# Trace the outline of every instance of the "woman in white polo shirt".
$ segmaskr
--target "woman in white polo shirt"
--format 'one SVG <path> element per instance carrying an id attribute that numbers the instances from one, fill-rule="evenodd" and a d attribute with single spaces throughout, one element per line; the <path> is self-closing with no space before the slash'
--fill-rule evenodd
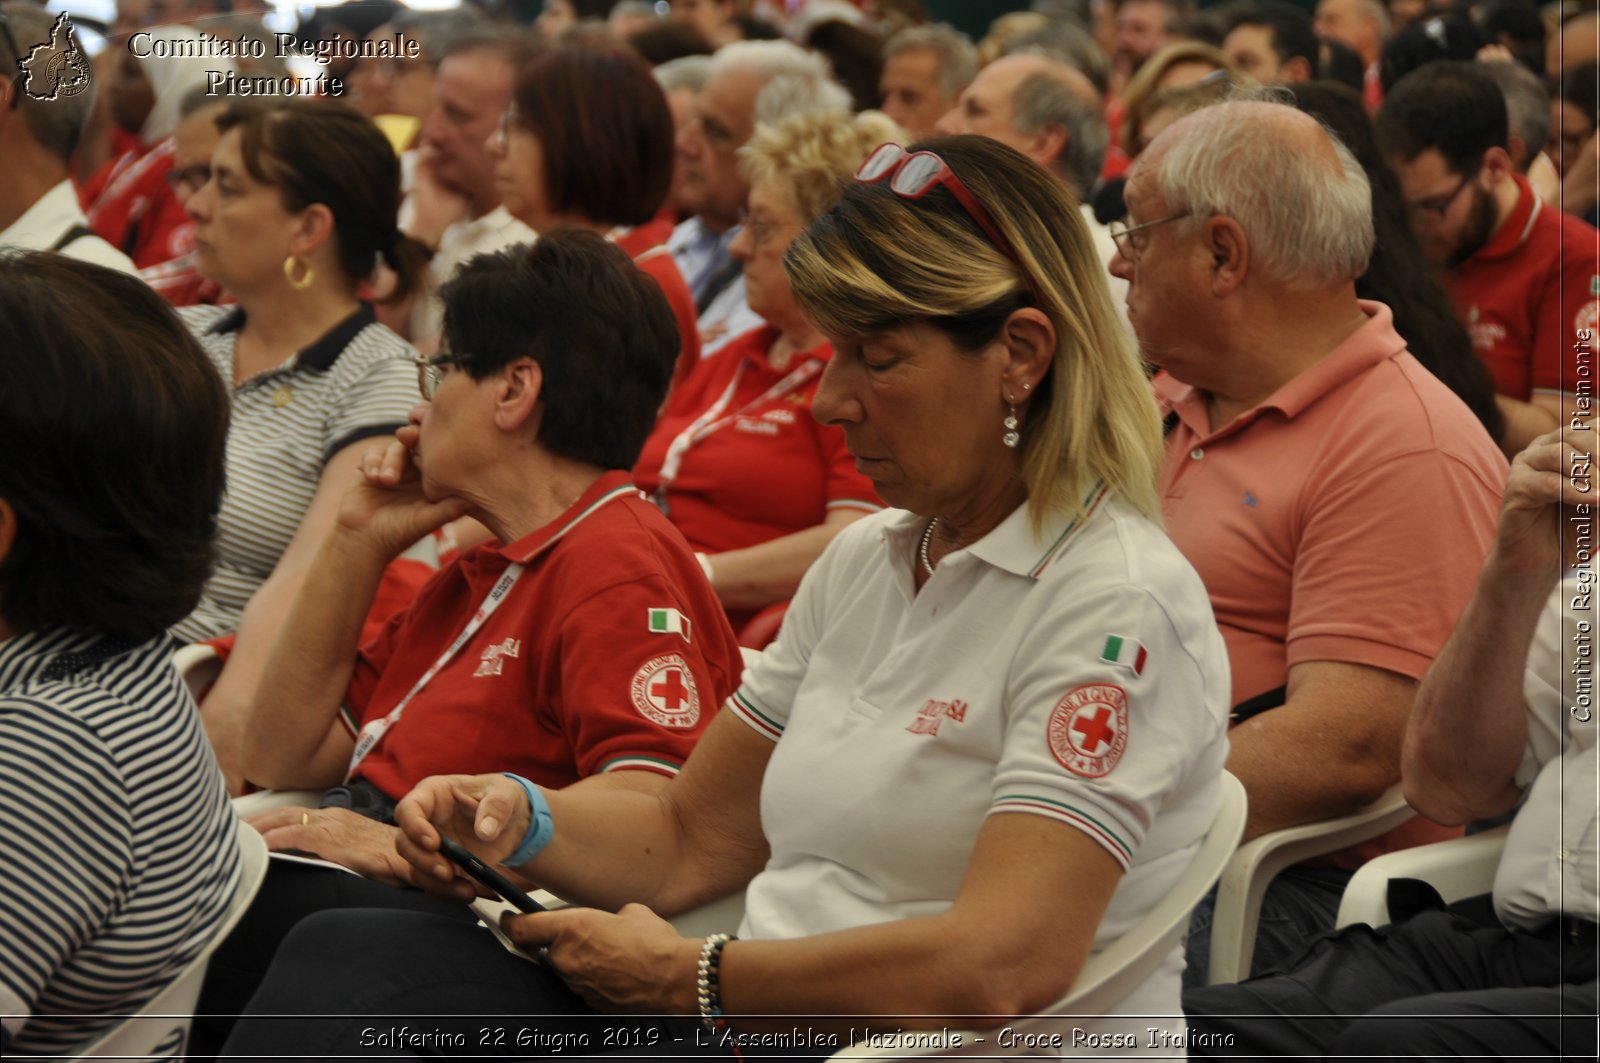
<path id="1" fill-rule="evenodd" d="M 471 895 L 436 852 L 441 833 L 589 908 L 514 917 L 504 926 L 524 947 L 548 949 L 547 966 L 520 963 L 475 929 L 424 916 L 353 912 L 300 924 L 251 1007 L 262 1015 L 607 1012 L 677 1018 L 590 1021 L 591 1051 L 606 1051 L 604 1032 L 626 1028 L 632 1046 L 726 1052 L 730 1025 L 746 1054 L 827 1055 L 852 1030 L 1008 1027 L 1012 1055 L 1025 1036 L 1059 1054 L 1144 1045 L 1149 1026 L 1179 1032 L 1180 949 L 1104 1018 L 1017 1018 L 1046 1010 L 1068 990 L 1086 957 L 1130 929 L 1182 875 L 1216 812 L 1226 748 L 1227 662 L 1202 584 L 1155 523 L 1159 422 L 1137 358 L 1115 316 L 1090 238 L 1068 193 L 1022 155 L 981 137 L 928 140 L 916 154 L 888 144 L 871 154 L 839 205 L 802 234 L 785 261 L 797 298 L 836 348 L 815 399 L 816 417 L 841 426 L 859 465 L 893 509 L 847 527 L 806 576 L 777 641 L 750 670 L 678 777 L 654 798 L 548 792 L 505 776 L 449 776 L 424 781 L 399 807 L 403 854 L 442 891 Z M 361 1044 L 366 1019 L 244 1022 L 229 1048 L 334 1056 Z M 737 937 L 682 938 L 661 918 L 742 889 L 746 911 Z M 546 1055 L 530 1040 L 512 1054 Z"/>

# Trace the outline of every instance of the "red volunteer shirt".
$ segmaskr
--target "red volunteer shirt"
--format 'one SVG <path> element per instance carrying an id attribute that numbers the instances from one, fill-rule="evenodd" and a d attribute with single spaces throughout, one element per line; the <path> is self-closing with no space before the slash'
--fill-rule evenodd
<path id="1" fill-rule="evenodd" d="M 1526 402 L 1534 392 L 1573 392 L 1580 353 L 1574 348 L 1579 329 L 1596 329 L 1600 304 L 1600 232 L 1583 221 L 1542 202 L 1521 176 L 1515 176 L 1519 191 L 1518 202 L 1490 241 L 1446 279 L 1452 298 L 1471 335 L 1475 351 L 1491 370 L 1497 393 Z"/>
<path id="2" fill-rule="evenodd" d="M 165 180 L 174 162 L 173 140 L 169 137 L 147 150 L 135 148 L 107 162 L 90 179 L 80 193 L 80 201 L 86 213 L 90 229 L 129 256 L 140 271 L 193 251 L 195 226 Z"/>
<path id="3" fill-rule="evenodd" d="M 526 568 L 498 609 L 432 681 L 417 694 L 355 771 L 390 796 L 400 798 L 422 778 L 438 773 L 512 771 L 555 789 L 604 770 L 639 769 L 674 774 L 738 680 L 743 669 L 740 651 L 718 601 L 681 536 L 618 470 L 604 474 L 563 516 L 508 546 L 484 545 L 468 551 L 428 582 L 411 605 L 361 648 L 345 705 L 359 725 L 388 714 L 457 637 L 513 561 Z"/>
<path id="4" fill-rule="evenodd" d="M 810 414 L 820 372 L 780 396 L 762 397 L 809 360 L 824 365 L 833 353 L 827 343 L 794 356 L 782 371 L 771 367 L 766 354 L 779 335 L 770 325 L 745 334 L 704 360 L 672 397 L 644 447 L 633 476 L 642 491 L 654 498 L 661 488 L 663 464 L 673 440 L 720 399 L 737 374 L 738 382 L 720 426 L 687 449 L 678 474 L 666 491 L 668 515 L 696 550 L 716 553 L 751 546 L 818 525 L 833 507 L 880 508 L 870 481 L 857 470 L 840 428 L 819 424 Z"/>

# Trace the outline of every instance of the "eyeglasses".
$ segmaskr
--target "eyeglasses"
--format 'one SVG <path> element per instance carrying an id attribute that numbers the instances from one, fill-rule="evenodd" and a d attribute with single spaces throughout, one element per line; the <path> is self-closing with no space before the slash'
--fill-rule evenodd
<path id="1" fill-rule="evenodd" d="M 14 110 L 19 107 L 23 81 L 22 61 L 24 57 L 16 42 L 4 12 L 0 9 L 0 32 L 3 36 L 5 44 L 9 48 L 16 70 L 9 75 L 11 79 L 9 108 Z"/>
<path id="2" fill-rule="evenodd" d="M 211 176 L 211 167 L 209 163 L 198 163 L 179 170 L 168 171 L 165 178 L 170 188 L 179 195 L 191 195 L 207 183 Z"/>
<path id="3" fill-rule="evenodd" d="M 518 124 L 519 116 L 516 108 L 513 103 L 501 115 L 497 129 L 496 138 L 497 146 L 503 150 L 508 146 L 511 131 Z"/>
<path id="4" fill-rule="evenodd" d="M 1135 262 L 1143 249 L 1131 236 L 1137 232 L 1184 218 L 1191 214 L 1187 210 L 1158 219 L 1130 227 L 1120 219 L 1110 222 L 1107 227 L 1109 234 L 1115 243 L 1121 256 L 1130 263 Z"/>
<path id="5" fill-rule="evenodd" d="M 423 399 L 431 402 L 437 394 L 443 379 L 442 367 L 464 364 L 468 361 L 468 356 L 458 353 L 448 353 L 429 357 L 418 357 L 416 361 L 418 369 L 418 386 Z"/>
<path id="6" fill-rule="evenodd" d="M 740 227 L 749 231 L 753 245 L 759 246 L 763 244 L 779 229 L 797 229 L 802 227 L 796 224 L 772 222 L 752 216 L 746 209 L 741 208 L 738 215 L 738 223 Z"/>
<path id="7" fill-rule="evenodd" d="M 942 158 L 933 152 L 923 151 L 909 153 L 898 144 L 886 142 L 872 151 L 858 169 L 855 176 L 858 181 L 873 184 L 888 180 L 890 189 L 902 199 L 919 200 L 937 186 L 946 188 L 993 245 L 1017 267 L 1038 302 L 1043 303 L 1040 287 L 1020 255 L 989 213 Z"/>
<path id="8" fill-rule="evenodd" d="M 1461 193 L 1476 176 L 1479 168 L 1475 166 L 1470 172 L 1463 176 L 1452 191 L 1445 195 L 1429 197 L 1416 201 L 1410 201 L 1405 204 L 1407 211 L 1415 214 L 1432 215 L 1435 220 L 1442 219 L 1448 210 Z"/>

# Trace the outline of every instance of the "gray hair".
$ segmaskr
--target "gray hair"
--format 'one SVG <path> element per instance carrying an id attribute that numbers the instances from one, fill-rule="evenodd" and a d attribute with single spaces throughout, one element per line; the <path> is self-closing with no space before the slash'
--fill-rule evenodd
<path id="1" fill-rule="evenodd" d="M 708 55 L 689 55 L 666 61 L 654 67 L 653 72 L 663 92 L 669 93 L 678 89 L 687 89 L 697 93 L 709 79 L 712 65 L 712 57 Z"/>
<path id="2" fill-rule="evenodd" d="M 908 27 L 893 35 L 884 46 L 883 55 L 885 61 L 903 52 L 926 50 L 934 52 L 938 58 L 937 75 L 939 91 L 948 98 L 954 98 L 975 78 L 979 67 L 977 50 L 967 35 L 944 23 Z"/>
<path id="3" fill-rule="evenodd" d="M 71 96 L 63 96 L 55 100 L 35 100 L 23 91 L 19 66 L 22 56 L 12 56 L 4 38 L 0 36 L 0 61 L 4 61 L 3 71 L 13 79 L 11 92 L 20 94 L 17 107 L 33 140 L 67 164 L 77 146 L 94 104 L 96 85 L 93 75 L 86 90 Z M 5 3 L 4 10 L 18 48 L 26 49 L 50 40 L 56 15 L 31 3 Z M 72 44 L 88 59 L 75 30 L 71 36 Z"/>
<path id="4" fill-rule="evenodd" d="M 1170 213 L 1190 212 L 1184 224 L 1194 229 L 1216 214 L 1233 218 L 1248 236 L 1254 268 L 1266 278 L 1291 288 L 1306 290 L 1354 280 L 1366 270 L 1374 244 L 1370 185 L 1364 169 L 1340 139 L 1323 127 L 1341 168 L 1332 174 L 1324 161 L 1285 143 L 1274 124 L 1258 120 L 1261 107 L 1288 107 L 1258 96 L 1213 104 L 1184 119 L 1183 134 L 1154 162 L 1154 179 Z"/>
<path id="5" fill-rule="evenodd" d="M 754 101 L 753 120 L 755 124 L 773 124 L 794 116 L 834 111 L 850 114 L 852 101 L 848 91 L 832 79 L 827 60 L 788 41 L 776 40 L 738 41 L 725 46 L 713 55 L 709 78 L 715 78 L 734 70 L 751 70 L 766 81 Z"/>
<path id="6" fill-rule="evenodd" d="M 1046 71 L 1040 71 L 1025 78 L 1017 88 L 1013 101 L 1013 126 L 1021 133 L 1032 134 L 1047 126 L 1056 125 L 1064 129 L 1067 135 L 1066 151 L 1054 162 L 1055 171 L 1069 186 L 1080 201 L 1087 196 L 1098 179 L 1109 144 L 1109 129 L 1100 109 L 1087 101 L 1059 78 Z"/>
<path id="7" fill-rule="evenodd" d="M 1549 93 L 1540 79 L 1520 63 L 1513 61 L 1493 61 L 1479 65 L 1495 81 L 1505 99 L 1510 133 L 1522 140 L 1525 156 L 1516 162 L 1524 174 L 1550 138 L 1552 118 Z"/>
<path id="8" fill-rule="evenodd" d="M 387 24 L 387 28 L 417 40 L 422 59 L 436 67 L 443 57 L 451 53 L 463 38 L 483 35 L 491 29 L 491 23 L 474 8 L 464 7 L 453 10 L 417 12 L 403 9 Z"/>
<path id="9" fill-rule="evenodd" d="M 1064 21 L 1056 21 L 1043 28 L 1022 34 L 1007 42 L 1002 51 L 1002 55 L 1023 54 L 1041 54 L 1075 68 L 1085 76 L 1103 97 L 1109 92 L 1110 62 L 1089 33 L 1079 25 Z"/>

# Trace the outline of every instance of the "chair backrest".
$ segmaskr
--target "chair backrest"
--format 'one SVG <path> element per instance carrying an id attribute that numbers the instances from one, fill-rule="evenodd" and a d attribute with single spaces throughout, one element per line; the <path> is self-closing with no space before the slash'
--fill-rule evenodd
<path id="1" fill-rule="evenodd" d="M 81 1060 L 112 1058 L 131 1059 L 177 1058 L 184 1054 L 192 1019 L 210 956 L 230 934 L 252 902 L 267 872 L 268 850 L 260 833 L 241 820 L 236 827 L 241 853 L 241 873 L 238 886 L 223 917 L 204 948 L 163 990 L 126 1018 L 79 1051 Z"/>
<path id="2" fill-rule="evenodd" d="M 1370 805 L 1343 816 L 1265 833 L 1238 847 L 1219 880 L 1211 927 L 1209 967 L 1206 984 L 1234 983 L 1249 976 L 1263 899 L 1272 879 L 1287 867 L 1382 835 L 1417 815 L 1405 801 L 1402 784 L 1396 783 Z"/>
<path id="3" fill-rule="evenodd" d="M 1052 1011 L 1060 1014 L 1101 1015 L 1124 999 L 1149 977 L 1184 936 L 1193 909 L 1215 884 L 1243 835 L 1248 804 L 1243 786 L 1231 773 L 1223 772 L 1221 800 L 1213 823 L 1186 871 L 1161 902 L 1121 938 L 1088 959 L 1069 993 Z"/>
<path id="4" fill-rule="evenodd" d="M 223 662 L 215 648 L 205 643 L 193 643 L 181 647 L 173 654 L 172 665 L 184 682 L 196 704 L 200 703 L 222 670 Z"/>

